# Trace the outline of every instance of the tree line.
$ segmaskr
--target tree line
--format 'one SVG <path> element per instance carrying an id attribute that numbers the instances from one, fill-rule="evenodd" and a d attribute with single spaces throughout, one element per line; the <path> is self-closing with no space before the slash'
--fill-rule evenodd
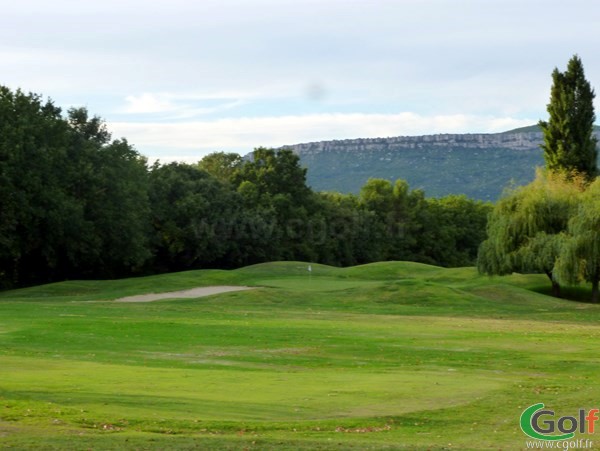
<path id="1" fill-rule="evenodd" d="M 266 261 L 298 260 L 345 266 L 384 260 L 409 260 L 445 266 L 461 266 L 474 264 L 479 244 L 485 237 L 485 225 L 491 205 L 458 196 L 430 199 L 419 189 L 410 189 L 405 181 L 370 179 L 357 195 L 313 191 L 306 185 L 306 170 L 300 166 L 299 157 L 289 150 L 258 148 L 246 159 L 233 153 L 214 152 L 195 164 L 151 164 L 125 139 L 113 139 L 104 122 L 83 108 L 72 108 L 64 114 L 52 101 L 35 94 L 0 87 L 0 287 L 10 287 L 75 278 L 107 278 L 200 268 L 233 268 Z"/>
<path id="2" fill-rule="evenodd" d="M 553 84 L 548 106 L 549 120 L 539 122 L 545 137 L 543 147 L 546 168 L 538 170 L 534 181 L 528 185 L 511 190 L 496 204 L 490 216 L 487 228 L 487 239 L 482 243 L 479 251 L 478 266 L 480 272 L 492 275 L 509 274 L 513 272 L 546 274 L 552 287 L 552 293 L 556 296 L 561 296 L 561 285 L 573 285 L 588 281 L 592 286 L 592 302 L 598 302 L 600 278 L 600 180 L 597 167 L 597 144 L 594 132 L 595 113 L 593 103 L 595 93 L 585 75 L 581 59 L 576 54 L 569 62 L 565 73 L 555 69 L 552 75 Z"/>
<path id="3" fill-rule="evenodd" d="M 369 179 L 358 195 L 313 191 L 306 183 L 306 172 L 292 150 L 257 148 L 247 159 L 232 153 L 214 152 L 196 163 L 149 164 L 126 139 L 113 139 L 103 121 L 83 108 L 72 108 L 65 114 L 48 99 L 0 86 L 0 288 L 75 278 L 108 278 L 201 268 L 233 268 L 266 261 L 297 260 L 344 266 L 387 260 L 407 260 L 445 266 L 477 265 L 481 273 L 493 275 L 514 273 L 546 273 L 555 295 L 561 296 L 561 286 L 587 282 L 592 284 L 592 301 L 600 300 L 600 181 L 597 177 L 597 144 L 594 134 L 594 92 L 586 78 L 580 58 L 574 55 L 564 73 L 555 68 L 548 110 L 549 121 L 539 121 L 544 134 L 543 150 L 547 168 L 539 169 L 533 183 L 507 191 L 495 206 L 456 195 L 429 199 L 421 189 L 411 189 L 404 180 Z"/>

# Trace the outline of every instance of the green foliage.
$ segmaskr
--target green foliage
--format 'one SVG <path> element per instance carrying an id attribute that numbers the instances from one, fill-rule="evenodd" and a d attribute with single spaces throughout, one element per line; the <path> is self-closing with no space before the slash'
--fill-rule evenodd
<path id="1" fill-rule="evenodd" d="M 417 248 L 429 258 L 423 262 L 434 264 L 441 262 L 446 266 L 454 267 L 471 265 L 475 262 L 479 245 L 485 238 L 485 232 L 488 215 L 492 208 L 491 204 L 472 200 L 463 195 L 451 195 L 441 198 L 427 199 L 427 215 L 430 220 L 422 221 L 424 225 L 421 231 L 417 236 Z"/>
<path id="2" fill-rule="evenodd" d="M 145 160 L 124 140 L 112 142 L 103 122 L 97 117 L 89 118 L 86 109 L 71 109 L 66 120 L 61 115 L 61 110 L 48 101 L 44 103 L 40 96 L 0 87 L 0 205 L 2 213 L 0 220 L 0 285 L 21 284 L 87 275 L 112 276 L 127 274 L 140 267 L 148 256 L 147 239 L 148 209 Z"/>
<path id="3" fill-rule="evenodd" d="M 202 170 L 208 173 L 217 179 L 223 182 L 230 182 L 234 173 L 242 165 L 242 159 L 240 155 L 235 153 L 215 152 L 204 156 L 197 166 Z"/>
<path id="4" fill-rule="evenodd" d="M 0 86 L 0 283 L 18 283 L 22 278 L 22 273 L 30 263 L 36 262 L 34 267 L 29 267 L 29 271 L 37 273 L 40 266 L 54 265 L 54 256 L 45 239 L 46 233 L 59 236 L 68 225 L 66 210 L 72 210 L 64 189 L 61 170 L 65 162 L 69 144 L 67 133 L 67 124 L 60 118 L 60 110 L 49 101 L 43 102 L 40 96 L 19 91 L 12 92 L 7 88 Z"/>
<path id="5" fill-rule="evenodd" d="M 68 112 L 68 123 L 77 134 L 82 141 L 88 141 L 101 146 L 109 143 L 111 139 L 111 135 L 102 119 L 96 116 L 90 118 L 87 109 L 79 107 L 81 108 L 71 108 Z"/>
<path id="6" fill-rule="evenodd" d="M 317 261 L 329 264 L 345 266 L 381 260 L 384 255 L 389 237 L 386 226 L 377 216 L 374 212 L 361 208 L 359 199 L 355 196 L 336 193 L 319 193 L 316 198 L 317 210 L 311 220 L 315 250 L 318 257 Z"/>
<path id="7" fill-rule="evenodd" d="M 210 207 L 207 195 L 211 190 L 212 181 L 205 172 L 186 164 L 173 163 L 163 166 L 153 165 L 150 175 L 150 202 L 153 206 L 152 213 L 152 223 L 155 231 L 154 254 L 158 265 L 163 265 L 168 270 L 186 268 L 203 259 L 206 242 L 204 222 Z"/>
<path id="8" fill-rule="evenodd" d="M 478 246 L 485 237 L 485 226 L 491 205 L 478 201 L 474 201 L 463 196 L 449 196 L 438 199 L 427 199 L 421 190 L 410 190 L 406 181 L 398 180 L 393 187 L 389 181 L 381 179 L 370 179 L 362 189 L 359 198 L 360 206 L 373 214 L 379 223 L 384 234 L 383 242 L 379 244 L 379 260 L 407 260 L 447 266 L 465 266 L 473 264 L 476 257 Z"/>
<path id="9" fill-rule="evenodd" d="M 245 263 L 243 244 L 243 231 L 239 228 L 243 223 L 245 212 L 241 197 L 228 186 L 195 166 L 179 163 L 173 163 L 161 166 L 155 163 L 150 172 L 150 202 L 152 206 L 152 222 L 154 230 L 153 257 L 151 267 L 164 271 L 180 270 L 188 268 L 212 266 L 234 266 L 240 263 Z"/>
<path id="10" fill-rule="evenodd" d="M 514 271 L 527 272 L 543 272 L 551 279 L 555 296 L 560 294 L 559 282 L 563 284 L 575 284 L 585 281 L 592 283 L 592 300 L 597 303 L 599 296 L 600 266 L 600 240 L 598 236 L 600 203 L 596 200 L 600 191 L 598 179 L 587 186 L 597 175 L 597 142 L 593 101 L 595 94 L 585 76 L 581 60 L 576 54 L 569 62 L 565 72 L 554 69 L 550 102 L 547 106 L 550 120 L 538 122 L 544 136 L 543 150 L 548 173 L 538 172 L 536 179 L 530 185 L 514 190 L 498 202 L 488 222 L 488 239 L 482 243 L 479 252 L 478 265 L 480 272 L 491 274 L 507 274 Z"/>
<path id="11" fill-rule="evenodd" d="M 386 215 L 393 212 L 393 204 L 394 190 L 390 181 L 382 179 L 378 179 L 370 178 L 367 182 L 361 189 L 359 198 L 361 203 L 366 209 L 371 210 L 382 216 L 384 220 Z"/>
<path id="12" fill-rule="evenodd" d="M 82 274 L 88 276 L 93 274 L 112 277 L 131 273 L 140 270 L 150 255 L 148 243 L 150 227 L 150 208 L 148 200 L 148 177 L 145 157 L 141 157 L 126 140 L 116 140 L 104 145 L 97 144 L 98 140 L 94 137 L 85 139 L 92 143 L 91 148 L 86 149 L 85 160 L 77 162 L 88 170 L 84 179 L 78 179 L 78 193 L 82 195 L 81 201 L 83 205 L 83 223 L 88 225 L 90 235 L 75 243 L 88 243 L 72 264 L 86 264 L 81 270 Z"/>
<path id="13" fill-rule="evenodd" d="M 487 239 L 480 246 L 478 260 L 478 267 L 480 272 L 491 275 L 509 274 L 513 272 L 540 272 L 546 274 L 555 285 L 557 276 L 553 274 L 555 262 L 558 257 L 563 239 L 562 235 L 567 229 L 569 220 L 579 206 L 579 197 L 585 186 L 584 181 L 579 177 L 569 177 L 564 173 L 545 172 L 538 170 L 534 181 L 528 185 L 511 190 L 495 206 L 490 216 L 487 227 Z"/>
<path id="14" fill-rule="evenodd" d="M 306 169 L 300 166 L 298 156 L 288 149 L 275 150 L 262 147 L 255 149 L 250 160 L 244 162 L 234 173 L 232 179 L 234 185 L 243 197 L 246 204 L 252 207 L 259 217 L 255 223 L 261 229 L 254 232 L 255 239 L 264 243 L 262 254 L 257 261 L 302 259 L 307 260 L 314 260 L 316 255 L 310 242 L 310 217 L 314 207 L 313 194 L 306 184 Z"/>
<path id="15" fill-rule="evenodd" d="M 593 102 L 595 94 L 590 84 L 585 78 L 582 60 L 576 55 L 571 58 L 564 73 L 555 68 L 552 74 L 553 84 L 551 90 L 550 102 L 547 106 L 549 121 L 540 121 L 540 126 L 544 134 L 544 142 L 542 146 L 547 168 L 552 171 L 561 171 L 581 173 L 591 180 L 597 173 L 597 140 L 594 134 L 594 128 L 595 116 Z"/>
<path id="16" fill-rule="evenodd" d="M 221 152 L 210 154 L 196 165 L 176 164 L 146 166 L 147 162 L 125 139 L 113 140 L 104 122 L 83 108 L 71 108 L 65 117 L 50 101 L 44 102 L 39 96 L 0 88 L 0 286 L 10 286 L 84 277 L 105 278 L 139 273 L 213 267 L 228 268 L 273 260 L 301 260 L 349 266 L 381 260 L 406 259 L 448 266 L 472 264 L 477 241 L 481 241 L 486 212 L 480 203 L 457 197 L 438 200 L 426 199 L 422 190 L 410 190 L 407 181 L 368 180 L 359 196 L 314 192 L 306 185 L 306 170 L 292 150 L 258 148 L 249 159 Z"/>
<path id="17" fill-rule="evenodd" d="M 598 286 L 600 278 L 600 179 L 596 179 L 581 196 L 580 205 L 569 222 L 568 235 L 563 238 L 560 254 L 556 267 L 558 278 L 565 283 L 574 284 L 585 281 L 592 283 L 592 302 L 599 302 Z"/>
<path id="18" fill-rule="evenodd" d="M 296 204 L 302 205 L 310 195 L 310 190 L 306 184 L 306 169 L 300 166 L 298 156 L 288 149 L 271 149 L 260 147 L 253 152 L 251 160 L 246 162 L 234 172 L 233 177 L 234 183 L 238 186 L 243 182 L 251 182 L 257 187 L 258 195 L 262 197 L 265 202 L 273 203 L 277 196 L 284 196 L 289 200 L 293 199 Z"/>

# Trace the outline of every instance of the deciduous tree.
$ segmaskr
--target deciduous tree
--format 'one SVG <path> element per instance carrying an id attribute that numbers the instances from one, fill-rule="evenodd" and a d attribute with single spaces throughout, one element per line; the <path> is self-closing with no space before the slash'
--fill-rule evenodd
<path id="1" fill-rule="evenodd" d="M 240 155 L 235 153 L 218 152 L 214 152 L 201 159 L 197 166 L 212 175 L 214 177 L 223 182 L 227 182 L 231 181 L 233 174 L 242 165 L 242 159 Z"/>
<path id="2" fill-rule="evenodd" d="M 560 296 L 560 288 L 557 276 L 554 272 L 555 263 L 560 253 L 562 236 L 567 229 L 569 220 L 578 208 L 580 194 L 585 187 L 585 183 L 580 177 L 568 178 L 566 174 L 538 171 L 535 180 L 530 184 L 511 191 L 496 204 L 489 218 L 487 228 L 487 238 L 480 246 L 478 256 L 478 268 L 480 272 L 490 275 L 502 275 L 514 272 L 545 273 L 551 281 L 554 295 Z"/>
<path id="3" fill-rule="evenodd" d="M 569 222 L 568 234 L 563 236 L 560 253 L 556 266 L 556 272 L 559 279 L 565 283 L 572 284 L 583 282 L 588 282 L 592 284 L 592 302 L 597 303 L 599 299 L 600 265 L 600 179 L 596 179 L 582 195 L 579 207 Z"/>

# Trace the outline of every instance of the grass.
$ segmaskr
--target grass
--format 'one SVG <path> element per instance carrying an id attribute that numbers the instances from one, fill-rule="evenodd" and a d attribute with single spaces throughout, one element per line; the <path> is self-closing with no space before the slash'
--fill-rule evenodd
<path id="1" fill-rule="evenodd" d="M 20 449 L 512 449 L 524 448 L 526 438 L 517 426 L 520 413 L 528 406 L 542 401 L 559 415 L 574 415 L 579 408 L 594 408 L 600 392 L 595 383 L 600 366 L 600 307 L 546 296 L 546 276 L 528 275 L 493 278 L 478 276 L 473 268 L 447 269 L 413 263 L 389 262 L 342 269 L 313 264 L 310 275 L 304 262 L 282 262 L 253 266 L 234 271 L 196 271 L 116 281 L 73 281 L 0 293 L 0 447 Z M 128 304 L 111 302 L 116 298 L 136 294 L 162 292 L 219 284 L 248 285 L 257 289 L 194 299 Z"/>

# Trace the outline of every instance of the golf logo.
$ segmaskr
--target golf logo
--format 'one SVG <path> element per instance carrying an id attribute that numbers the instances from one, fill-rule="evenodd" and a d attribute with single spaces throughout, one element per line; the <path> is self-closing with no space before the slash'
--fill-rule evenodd
<path id="1" fill-rule="evenodd" d="M 545 405 L 541 402 L 530 406 L 523 411 L 520 418 L 520 426 L 523 432 L 531 438 L 539 440 L 552 441 L 563 441 L 572 439 L 576 432 L 584 434 L 593 434 L 595 431 L 595 423 L 600 420 L 600 409 L 591 409 L 587 412 L 583 409 L 579 409 L 577 416 L 563 416 L 556 418 L 554 410 L 544 409 Z"/>

